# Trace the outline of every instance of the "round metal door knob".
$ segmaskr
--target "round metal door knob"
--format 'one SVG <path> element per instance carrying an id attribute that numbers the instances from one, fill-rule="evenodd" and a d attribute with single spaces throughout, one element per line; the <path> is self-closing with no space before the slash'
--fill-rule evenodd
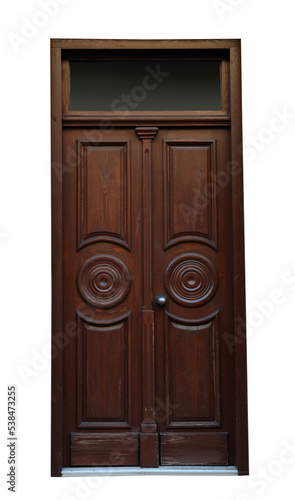
<path id="1" fill-rule="evenodd" d="M 154 302 L 157 307 L 165 307 L 167 305 L 168 301 L 168 299 L 166 295 L 162 294 L 159 294 L 155 297 Z"/>

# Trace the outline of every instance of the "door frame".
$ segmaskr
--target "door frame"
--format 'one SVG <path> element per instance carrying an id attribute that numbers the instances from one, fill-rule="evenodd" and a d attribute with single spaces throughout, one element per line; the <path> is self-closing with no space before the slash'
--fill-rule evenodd
<path id="1" fill-rule="evenodd" d="M 246 357 L 246 331 L 244 235 L 243 183 L 242 136 L 241 79 L 241 41 L 237 39 L 177 40 L 133 40 L 51 39 L 51 150 L 52 234 L 52 347 L 51 380 L 51 476 L 62 476 L 62 390 L 63 376 L 61 336 L 71 335 L 63 331 L 62 304 L 63 287 L 62 278 L 62 235 L 63 231 L 62 218 L 62 133 L 63 125 L 74 126 L 92 125 L 97 126 L 112 120 L 112 125 L 138 125 L 143 126 L 152 125 L 215 125 L 231 127 L 231 162 L 235 173 L 232 177 L 232 205 L 233 249 L 234 334 L 235 366 L 236 444 L 235 465 L 239 475 L 249 474 L 248 458 L 247 374 Z M 94 51 L 103 51 L 110 49 L 120 51 L 151 49 L 160 51 L 169 50 L 196 50 L 207 56 L 227 53 L 228 64 L 221 65 L 221 94 L 222 110 L 213 112 L 198 111 L 194 112 L 139 112 L 133 111 L 124 116 L 114 112 L 70 112 L 69 107 L 69 65 L 66 60 L 71 53 L 87 58 Z"/>

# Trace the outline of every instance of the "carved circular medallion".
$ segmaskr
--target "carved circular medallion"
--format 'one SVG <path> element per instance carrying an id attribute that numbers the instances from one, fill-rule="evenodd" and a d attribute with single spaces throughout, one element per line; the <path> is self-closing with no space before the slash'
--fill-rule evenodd
<path id="1" fill-rule="evenodd" d="M 168 293 L 173 300 L 179 304 L 188 307 L 194 307 L 205 303 L 213 297 L 218 287 L 218 277 L 216 269 L 209 259 L 199 254 L 184 254 L 172 261 L 167 268 L 165 276 L 165 286 Z"/>
<path id="2" fill-rule="evenodd" d="M 107 255 L 95 256 L 86 260 L 80 269 L 77 278 L 77 284 L 78 290 L 82 298 L 89 304 L 95 307 L 104 309 L 113 307 L 122 302 L 129 292 L 131 281 L 131 277 L 128 269 L 124 263 L 119 259 L 115 257 Z"/>

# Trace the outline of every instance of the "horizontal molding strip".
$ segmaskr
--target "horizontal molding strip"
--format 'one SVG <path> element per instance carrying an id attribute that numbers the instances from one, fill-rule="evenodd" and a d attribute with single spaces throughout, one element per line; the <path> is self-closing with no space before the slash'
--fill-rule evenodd
<path id="1" fill-rule="evenodd" d="M 157 468 L 124 467 L 88 467 L 66 468 L 62 468 L 62 477 L 105 476 L 125 476 L 148 475 L 161 475 L 165 476 L 170 475 L 187 475 L 226 476 L 231 476 L 238 475 L 237 467 L 231 466 L 206 466 L 208 467 L 198 466 L 193 467 L 185 466 L 161 466 Z"/>
<path id="2" fill-rule="evenodd" d="M 132 126 L 143 125 L 182 126 L 225 126 L 229 127 L 231 123 L 231 116 L 226 114 L 218 115 L 219 114 L 213 115 L 208 114 L 200 115 L 195 114 L 193 115 L 158 115 L 154 114 L 150 115 L 136 115 L 132 114 L 126 115 L 94 114 L 82 114 L 72 115 L 68 114 L 63 116 L 63 126 L 69 126 L 73 127 L 82 126 L 96 126 L 108 128 L 112 126 Z"/>
<path id="3" fill-rule="evenodd" d="M 153 46 L 158 49 L 228 49 L 234 47 L 240 47 L 241 42 L 240 39 L 193 39 L 189 40 L 185 39 L 181 40 L 165 39 L 155 39 L 151 40 L 139 39 L 62 39 L 51 39 L 51 47 L 54 48 L 54 47 L 62 49 L 88 49 L 92 50 L 99 49 L 138 49 L 153 48 Z"/>

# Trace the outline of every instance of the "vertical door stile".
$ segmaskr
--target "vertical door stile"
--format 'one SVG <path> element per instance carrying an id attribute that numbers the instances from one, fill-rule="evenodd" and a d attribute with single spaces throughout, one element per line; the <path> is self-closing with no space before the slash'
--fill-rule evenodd
<path id="1" fill-rule="evenodd" d="M 142 326 L 143 382 L 143 419 L 141 424 L 140 443 L 140 463 L 141 467 L 156 467 L 159 465 L 158 440 L 158 435 L 155 417 L 155 365 L 154 326 L 154 312 L 152 308 L 152 234 L 151 211 L 152 198 L 151 185 L 151 142 L 157 133 L 158 128 L 154 127 L 137 127 L 136 132 L 142 141 L 143 182 L 142 191 L 143 225 L 143 293 Z"/>

